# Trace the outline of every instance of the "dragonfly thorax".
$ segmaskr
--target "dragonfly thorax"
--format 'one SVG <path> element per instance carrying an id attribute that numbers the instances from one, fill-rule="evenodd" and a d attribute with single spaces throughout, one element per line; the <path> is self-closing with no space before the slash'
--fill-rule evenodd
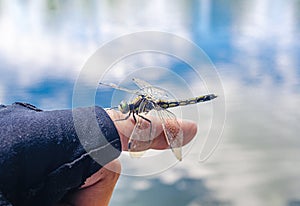
<path id="1" fill-rule="evenodd" d="M 120 111 L 124 114 L 128 113 L 130 111 L 130 107 L 128 103 L 127 102 L 123 100 L 124 101 L 121 101 L 118 107 L 119 111 Z"/>

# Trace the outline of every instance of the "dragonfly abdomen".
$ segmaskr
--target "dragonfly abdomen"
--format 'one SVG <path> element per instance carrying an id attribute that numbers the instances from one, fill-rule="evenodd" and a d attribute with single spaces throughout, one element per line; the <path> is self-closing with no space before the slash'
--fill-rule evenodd
<path id="1" fill-rule="evenodd" d="M 180 105 L 179 101 L 162 101 L 162 100 L 156 103 L 161 107 L 165 109 L 172 107 L 175 107 Z"/>
<path id="2" fill-rule="evenodd" d="M 217 97 L 217 96 L 213 94 L 211 94 L 207 95 L 199 96 L 197 97 L 184 100 L 174 101 L 163 101 L 161 100 L 156 103 L 161 107 L 165 109 L 173 107 L 189 105 L 190 104 L 196 104 L 202 102 L 209 101 Z"/>
<path id="3" fill-rule="evenodd" d="M 209 101 L 216 98 L 217 96 L 213 94 L 207 94 L 209 95 L 205 95 L 194 98 L 196 99 L 196 103 L 202 102 Z"/>

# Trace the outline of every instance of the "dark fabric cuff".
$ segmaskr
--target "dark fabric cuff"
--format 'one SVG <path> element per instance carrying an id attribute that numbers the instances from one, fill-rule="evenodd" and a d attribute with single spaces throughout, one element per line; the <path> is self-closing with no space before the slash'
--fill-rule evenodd
<path id="1" fill-rule="evenodd" d="M 12 105 L 0 107 L 0 190 L 6 198 L 14 205 L 40 205 L 49 206 L 58 201 L 68 192 L 81 186 L 87 178 L 100 169 L 101 167 L 119 156 L 121 151 L 121 142 L 117 131 L 112 121 L 104 110 L 99 107 L 78 108 L 73 110 L 65 110 L 43 111 L 29 104 L 20 103 L 16 103 Z"/>

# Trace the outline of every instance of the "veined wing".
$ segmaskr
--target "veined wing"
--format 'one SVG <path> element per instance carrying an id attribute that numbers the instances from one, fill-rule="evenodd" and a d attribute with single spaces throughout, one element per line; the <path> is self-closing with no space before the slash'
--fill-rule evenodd
<path id="1" fill-rule="evenodd" d="M 152 104 L 154 103 L 147 101 L 149 100 L 144 99 L 140 104 L 138 112 L 140 116 L 136 116 L 137 121 L 130 137 L 128 144 L 128 151 L 130 152 L 130 156 L 133 157 L 141 157 L 144 153 L 146 150 L 150 149 L 151 143 L 153 139 L 152 137 L 155 133 L 155 128 L 152 128 L 152 123 L 145 114 L 141 118 L 141 116 L 145 110 L 146 105 L 148 104 Z"/>
<path id="2" fill-rule="evenodd" d="M 113 83 L 103 83 L 101 82 L 98 84 L 110 87 L 118 90 L 123 91 L 130 93 L 139 95 L 140 94 L 141 94 L 139 90 L 132 90 L 125 88 L 119 86 Z"/>
<path id="3" fill-rule="evenodd" d="M 155 109 L 157 113 L 161 120 L 163 129 L 166 137 L 166 139 L 170 147 L 176 158 L 180 161 L 182 160 L 182 156 L 183 136 L 183 132 L 177 120 L 175 115 L 171 112 L 165 109 L 164 109 L 157 105 Z"/>
<path id="4" fill-rule="evenodd" d="M 154 86 L 149 83 L 145 81 L 138 78 L 134 78 L 132 79 L 138 87 L 142 89 L 146 87 L 152 87 Z"/>
<path id="5" fill-rule="evenodd" d="M 168 94 L 165 90 L 155 87 L 149 83 L 143 80 L 137 78 L 133 78 L 134 83 L 144 92 L 149 96 L 150 96 L 154 99 L 166 99 L 168 98 Z"/>

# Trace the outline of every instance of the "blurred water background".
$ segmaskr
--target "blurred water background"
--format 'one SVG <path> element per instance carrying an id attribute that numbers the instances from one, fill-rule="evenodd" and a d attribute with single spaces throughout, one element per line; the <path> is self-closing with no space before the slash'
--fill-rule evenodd
<path id="1" fill-rule="evenodd" d="M 103 44 L 122 35 L 134 32 L 149 30 L 168 32 L 181 36 L 194 42 L 205 51 L 215 65 L 222 81 L 226 102 L 226 120 L 221 143 L 211 158 L 204 163 L 198 163 L 195 158 L 187 158 L 172 168 L 159 174 L 147 177 L 139 177 L 121 176 L 111 202 L 111 206 L 132 205 L 168 205 L 177 206 L 228 205 L 259 206 L 300 205 L 300 140 L 299 135 L 300 109 L 300 0 L 255 0 L 249 1 L 233 0 L 171 1 L 156 0 L 152 1 L 90 1 L 78 0 L 70 1 L 44 0 L 18 1 L 0 0 L 0 104 L 10 104 L 16 101 L 28 102 L 42 109 L 56 109 L 71 108 L 73 87 L 82 67 L 89 57 Z M 115 79 L 126 74 L 126 69 L 121 67 L 115 75 Z M 110 102 L 104 98 L 96 104 L 107 107 Z M 184 67 L 178 65 L 176 72 L 180 75 L 185 75 Z M 160 79 L 160 72 L 148 76 L 151 80 Z M 197 83 L 190 77 L 191 85 Z M 148 62 L 150 58 L 140 58 Z"/>

